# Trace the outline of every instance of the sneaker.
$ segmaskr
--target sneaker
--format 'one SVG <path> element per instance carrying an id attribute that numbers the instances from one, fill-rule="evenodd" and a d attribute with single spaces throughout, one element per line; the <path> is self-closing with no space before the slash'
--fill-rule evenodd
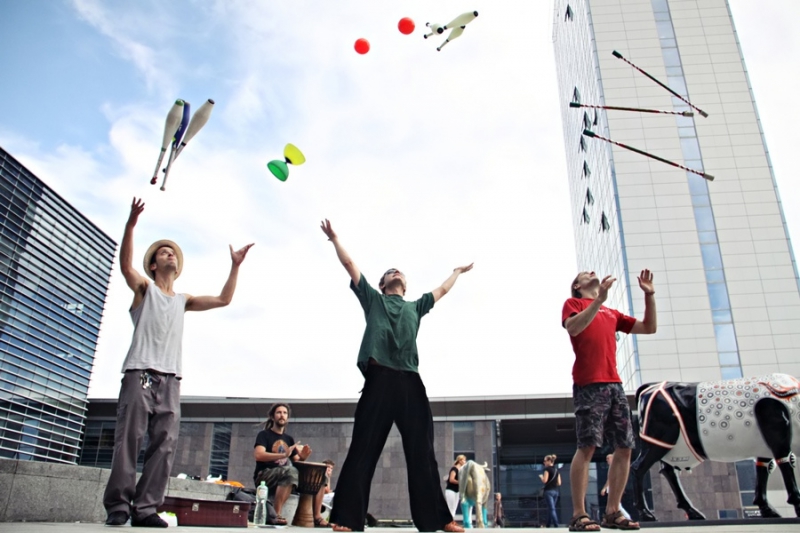
<path id="1" fill-rule="evenodd" d="M 162 519 L 155 513 L 149 515 L 142 519 L 133 519 L 131 522 L 131 526 L 136 527 L 144 527 L 163 528 L 167 528 L 168 526 L 167 522 Z"/>
<path id="2" fill-rule="evenodd" d="M 448 533 L 462 533 L 465 531 L 463 527 L 459 526 L 455 521 L 451 521 L 451 522 L 447 524 L 443 527 L 443 531 L 447 532 Z"/>
<path id="3" fill-rule="evenodd" d="M 104 525 L 113 526 L 120 526 L 124 525 L 128 522 L 129 518 L 129 514 L 124 511 L 115 511 L 108 514 L 107 519 Z"/>

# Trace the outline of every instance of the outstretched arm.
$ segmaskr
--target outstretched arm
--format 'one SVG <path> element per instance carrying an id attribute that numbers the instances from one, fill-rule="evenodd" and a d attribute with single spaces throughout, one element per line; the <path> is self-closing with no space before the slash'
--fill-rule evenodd
<path id="1" fill-rule="evenodd" d="M 232 263 L 230 272 L 227 280 L 221 292 L 218 296 L 195 296 L 188 295 L 185 309 L 188 311 L 202 311 L 227 306 L 231 301 L 235 291 L 239 268 L 245 258 L 248 250 L 255 244 L 251 243 L 236 251 L 229 245 Z"/>
<path id="2" fill-rule="evenodd" d="M 448 293 L 455 283 L 460 274 L 470 271 L 473 267 L 474 263 L 468 264 L 470 265 L 455 268 L 450 276 L 443 282 L 441 286 L 432 291 L 434 302 L 438 302 L 444 295 Z"/>
<path id="3" fill-rule="evenodd" d="M 579 313 L 565 320 L 564 325 L 569 335 L 574 337 L 586 329 L 598 312 L 603 302 L 605 302 L 608 296 L 608 291 L 617 279 L 607 275 L 600 284 L 597 298 L 592 301 L 592 303 Z"/>
<path id="4" fill-rule="evenodd" d="M 132 260 L 133 254 L 133 232 L 139 216 L 142 212 L 145 204 L 142 200 L 134 197 L 131 205 L 131 209 L 129 217 L 126 223 L 119 256 L 120 267 L 127 284 L 136 294 L 135 298 L 143 296 L 149 281 L 137 271 L 133 266 Z M 134 301 L 134 308 L 136 305 L 136 301 Z"/>
<path id="5" fill-rule="evenodd" d="M 639 285 L 645 295 L 645 313 L 643 321 L 637 320 L 631 331 L 632 334 L 651 334 L 655 333 L 657 329 L 656 308 L 655 300 L 654 296 L 655 292 L 653 280 L 653 275 L 649 270 L 645 269 L 640 274 L 638 278 Z"/>
<path id="6" fill-rule="evenodd" d="M 341 263 L 344 267 L 349 275 L 354 285 L 358 285 L 361 275 L 360 271 L 352 260 L 347 252 L 341 245 L 339 242 L 338 237 L 334 231 L 329 220 L 325 219 L 321 224 L 321 229 L 333 244 L 335 248 L 338 257 Z"/>

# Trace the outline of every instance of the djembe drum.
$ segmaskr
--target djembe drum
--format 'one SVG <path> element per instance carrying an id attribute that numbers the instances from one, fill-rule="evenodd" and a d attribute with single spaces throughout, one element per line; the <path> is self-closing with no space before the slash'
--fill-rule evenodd
<path id="1" fill-rule="evenodd" d="M 315 496 L 325 484 L 327 465 L 323 463 L 303 462 L 297 461 L 292 464 L 297 468 L 299 481 L 298 482 L 297 490 L 300 494 L 298 506 L 292 522 L 292 526 L 307 527 L 314 527 L 314 511 L 312 507 Z"/>

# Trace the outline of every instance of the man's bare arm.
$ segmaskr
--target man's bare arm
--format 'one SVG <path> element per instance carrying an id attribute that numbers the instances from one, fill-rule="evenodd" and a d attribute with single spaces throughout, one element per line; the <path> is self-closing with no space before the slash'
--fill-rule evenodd
<path id="1" fill-rule="evenodd" d="M 352 260 L 347 252 L 340 243 L 337 235 L 334 231 L 329 220 L 325 219 L 321 224 L 321 229 L 333 244 L 335 248 L 338 257 L 351 279 L 354 285 L 358 285 L 361 275 L 360 271 Z"/>
<path id="2" fill-rule="evenodd" d="M 579 313 L 565 320 L 564 327 L 571 336 L 576 336 L 585 330 L 595 317 L 601 306 L 607 299 L 609 290 L 617 279 L 607 275 L 600 284 L 597 298 L 593 300 L 591 304 Z"/>
<path id="3" fill-rule="evenodd" d="M 438 302 L 441 298 L 451 290 L 460 274 L 470 271 L 473 267 L 474 263 L 468 264 L 470 265 L 455 268 L 450 276 L 443 282 L 441 286 L 432 291 L 434 302 Z"/>
<path id="4" fill-rule="evenodd" d="M 142 200 L 134 197 L 131 205 L 131 209 L 129 217 L 126 223 L 119 256 L 120 268 L 128 286 L 132 290 L 136 293 L 135 301 L 143 296 L 149 281 L 136 270 L 133 266 L 133 232 L 139 216 L 142 212 L 145 204 Z"/>
<path id="5" fill-rule="evenodd" d="M 631 331 L 632 334 L 654 334 L 657 330 L 657 320 L 655 299 L 654 296 L 655 292 L 653 280 L 653 274 L 648 270 L 643 270 L 638 278 L 639 284 L 645 295 L 645 313 L 643 321 L 637 320 Z"/>
<path id="6" fill-rule="evenodd" d="M 188 311 L 203 311 L 226 306 L 230 304 L 235 291 L 238 276 L 239 268 L 245 258 L 248 251 L 254 244 L 251 243 L 236 251 L 229 245 L 232 263 L 230 272 L 227 280 L 220 294 L 216 296 L 196 296 L 187 295 L 186 305 L 185 309 Z"/>
<path id="7" fill-rule="evenodd" d="M 295 446 L 290 447 L 285 453 L 277 453 L 267 452 L 264 446 L 259 445 L 254 448 L 254 457 L 256 461 L 261 462 L 271 462 L 276 461 L 290 457 L 291 455 L 295 453 Z"/>

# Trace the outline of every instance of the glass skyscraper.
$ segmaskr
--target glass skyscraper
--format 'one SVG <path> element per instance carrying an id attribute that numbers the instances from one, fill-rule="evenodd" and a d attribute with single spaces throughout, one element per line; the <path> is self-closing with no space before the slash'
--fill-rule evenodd
<path id="1" fill-rule="evenodd" d="M 0 147 L 0 457 L 76 464 L 79 454 L 87 406 L 87 393 L 116 243 Z"/>
<path id="2" fill-rule="evenodd" d="M 554 39 L 579 271 L 588 270 L 620 280 L 605 304 L 642 318 L 645 304 L 636 277 L 644 267 L 655 271 L 658 330 L 656 335 L 620 338 L 617 360 L 626 389 L 633 390 L 642 382 L 715 380 L 777 372 L 800 375 L 800 295 L 796 265 L 756 106 L 727 0 L 555 0 Z M 584 129 L 716 177 L 710 182 L 697 175 L 583 134 Z M 694 117 L 593 109 L 574 105 L 624 106 L 695 113 Z M 709 114 L 705 117 L 615 55 L 615 51 Z"/>

